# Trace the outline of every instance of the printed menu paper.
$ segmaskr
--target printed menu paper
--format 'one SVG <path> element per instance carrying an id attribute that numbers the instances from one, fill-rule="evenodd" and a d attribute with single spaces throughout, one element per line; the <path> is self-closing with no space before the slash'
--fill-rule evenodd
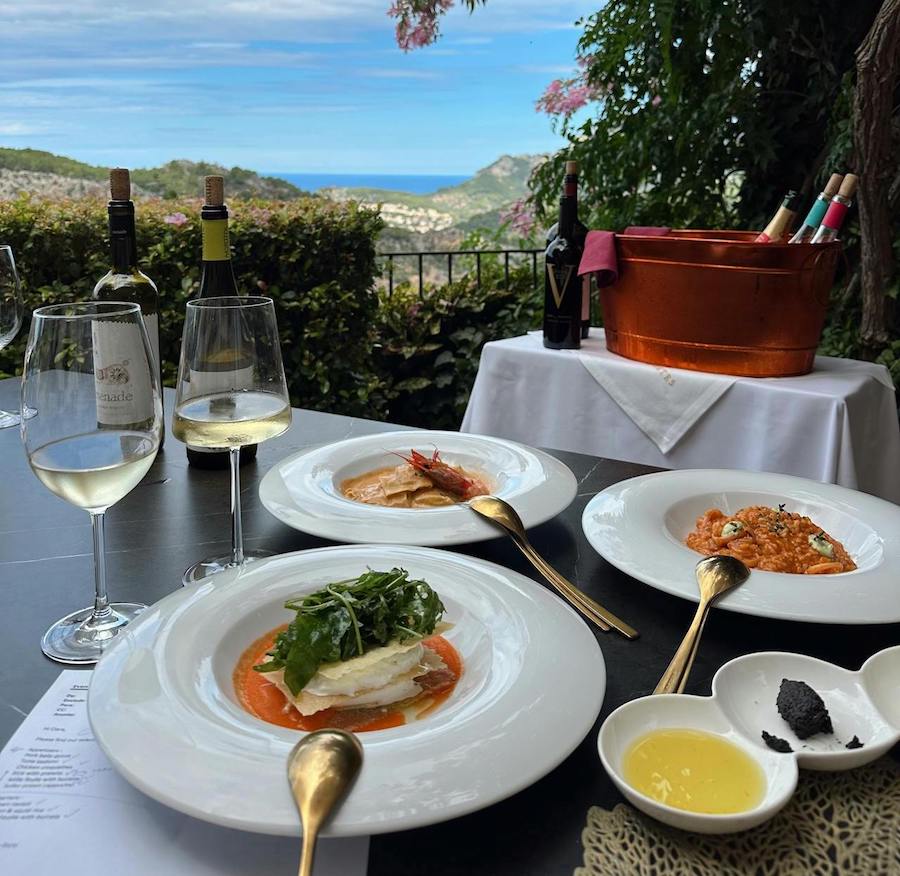
<path id="1" fill-rule="evenodd" d="M 89 672 L 64 670 L 0 753 L 0 872 L 6 876 L 95 876 L 98 872 L 145 876 L 279 876 L 296 872 L 300 848 L 299 838 L 265 836 L 219 827 L 168 809 L 130 786 L 115 771 L 92 737 L 86 708 Z M 369 840 L 365 838 L 322 840 L 317 844 L 316 876 L 366 876 Z"/>

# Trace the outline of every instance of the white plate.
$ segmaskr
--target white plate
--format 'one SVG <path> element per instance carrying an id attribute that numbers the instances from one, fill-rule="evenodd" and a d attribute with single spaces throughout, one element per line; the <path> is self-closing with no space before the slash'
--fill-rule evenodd
<path id="1" fill-rule="evenodd" d="M 380 543 L 443 546 L 475 542 L 502 536 L 502 531 L 463 505 L 423 509 L 390 508 L 355 502 L 340 495 L 337 488 L 344 479 L 400 462 L 394 453 L 409 454 L 411 447 L 429 455 L 438 447 L 443 460 L 486 475 L 494 494 L 514 505 L 527 528 L 545 522 L 563 511 L 575 497 L 577 485 L 574 475 L 562 462 L 547 454 L 510 441 L 490 437 L 439 431 L 405 431 L 365 436 L 303 450 L 283 460 L 267 472 L 259 485 L 261 503 L 279 520 L 303 532 L 341 542 Z"/>
<path id="2" fill-rule="evenodd" d="M 429 717 L 401 727 L 359 734 L 366 753 L 361 774 L 326 834 L 344 836 L 403 830 L 442 821 L 483 808 L 530 785 L 563 761 L 587 734 L 600 710 L 605 688 L 605 664 L 593 633 L 570 608 L 530 579 L 491 563 L 442 551 L 406 547 L 361 545 L 300 552 L 256 562 L 239 575 L 225 571 L 206 583 L 171 594 L 143 613 L 112 646 L 94 670 L 87 707 L 96 739 L 117 770 L 137 788 L 172 808 L 220 825 L 261 833 L 297 835 L 300 822 L 286 782 L 286 756 L 301 734 L 251 717 L 236 701 L 231 674 L 241 652 L 265 632 L 294 616 L 282 607 L 286 598 L 365 571 L 400 566 L 429 582 L 441 596 L 453 627 L 446 635 L 463 657 L 464 673 L 450 698 Z"/>
<path id="3" fill-rule="evenodd" d="M 842 487 L 785 475 L 725 470 L 682 470 L 642 476 L 615 484 L 594 497 L 583 512 L 582 524 L 586 537 L 598 553 L 623 572 L 658 589 L 694 601 L 699 601 L 693 567 L 701 557 L 682 543 L 704 511 L 716 507 L 730 514 L 747 506 L 787 504 L 787 510 L 807 515 L 843 544 L 859 567 L 854 572 L 815 576 L 753 571 L 748 581 L 715 603 L 723 609 L 761 616 L 800 621 L 847 624 L 892 623 L 900 621 L 900 507 L 876 497 Z"/>

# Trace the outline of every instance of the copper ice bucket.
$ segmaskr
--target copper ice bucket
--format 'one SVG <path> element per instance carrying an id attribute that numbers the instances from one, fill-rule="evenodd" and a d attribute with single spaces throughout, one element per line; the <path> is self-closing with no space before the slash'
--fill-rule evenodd
<path id="1" fill-rule="evenodd" d="M 615 235 L 619 275 L 617 283 L 600 290 L 608 349 L 623 356 L 652 364 L 745 376 L 770 377 L 806 374 L 812 369 L 840 251 L 840 242 L 824 244 L 754 244 L 755 233 L 702 230 L 675 230 L 664 236 Z"/>

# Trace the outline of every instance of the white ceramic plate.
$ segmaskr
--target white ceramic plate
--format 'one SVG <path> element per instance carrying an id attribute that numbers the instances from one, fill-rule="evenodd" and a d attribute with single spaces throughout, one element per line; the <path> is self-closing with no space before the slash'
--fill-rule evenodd
<path id="1" fill-rule="evenodd" d="M 736 612 L 799 621 L 848 624 L 893 623 L 900 620 L 900 507 L 876 497 L 834 485 L 784 475 L 726 470 L 682 470 L 642 476 L 615 484 L 594 497 L 583 512 L 582 524 L 586 537 L 598 553 L 623 572 L 658 589 L 697 602 L 698 596 L 693 567 L 701 557 L 682 543 L 706 509 L 717 507 L 729 514 L 749 505 L 786 503 L 787 510 L 807 515 L 843 544 L 859 567 L 854 572 L 812 576 L 753 570 L 747 582 L 718 601 L 716 606 Z"/>
<path id="2" fill-rule="evenodd" d="M 440 593 L 453 627 L 446 635 L 463 657 L 464 673 L 450 698 L 429 717 L 401 727 L 359 734 L 365 753 L 361 775 L 326 833 L 338 837 L 416 828 L 479 810 L 528 786 L 563 761 L 588 733 L 601 707 L 605 686 L 604 660 L 594 635 L 571 609 L 532 580 L 494 564 L 442 551 L 407 547 L 359 545 L 300 552 L 256 562 L 239 574 L 225 571 L 206 583 L 171 594 L 144 612 L 104 655 L 93 674 L 87 705 L 94 735 L 117 770 L 137 788 L 172 808 L 217 824 L 260 833 L 297 835 L 300 822 L 286 782 L 286 756 L 301 734 L 254 718 L 238 704 L 231 675 L 241 652 L 262 634 L 294 616 L 282 608 L 285 598 L 361 573 L 367 567 L 386 569 L 397 565 L 426 580 Z"/>
<path id="3" fill-rule="evenodd" d="M 502 531 L 463 505 L 424 509 L 387 508 L 356 502 L 339 495 L 339 484 L 347 478 L 401 462 L 394 453 L 408 454 L 412 447 L 429 456 L 437 446 L 443 460 L 486 475 L 493 493 L 514 505 L 527 528 L 545 522 L 563 511 L 575 497 L 577 484 L 573 473 L 561 462 L 547 454 L 510 441 L 490 437 L 442 431 L 405 431 L 365 436 L 303 450 L 283 460 L 267 472 L 258 488 L 262 503 L 277 519 L 305 533 L 343 542 L 404 544 L 444 546 L 482 541 L 503 535 Z"/>
<path id="4" fill-rule="evenodd" d="M 598 736 L 598 748 L 604 767 L 623 794 L 642 811 L 672 826 L 703 833 L 729 833 L 751 828 L 770 818 L 790 800 L 797 782 L 799 768 L 836 772 L 861 766 L 881 757 L 900 740 L 900 645 L 875 654 L 855 673 L 818 659 L 794 653 L 766 652 L 745 655 L 722 665 L 712 681 L 712 697 L 676 695 L 649 696 L 623 704 L 606 718 Z M 648 732 L 663 728 L 691 728 L 721 735 L 752 756 L 766 775 L 766 794 L 754 809 L 734 814 L 715 815 L 690 812 L 662 804 L 631 787 L 623 777 L 622 763 L 634 740 Z M 834 734 L 818 734 L 800 741 L 778 713 L 775 701 L 783 678 L 807 682 L 823 699 L 832 721 Z M 788 741 L 794 753 L 776 753 L 762 741 L 762 730 Z M 856 735 L 864 746 L 850 751 L 845 745 Z"/>

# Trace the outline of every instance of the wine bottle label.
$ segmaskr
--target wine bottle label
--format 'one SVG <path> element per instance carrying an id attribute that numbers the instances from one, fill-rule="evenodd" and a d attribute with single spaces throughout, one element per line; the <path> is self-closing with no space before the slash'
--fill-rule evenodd
<path id="1" fill-rule="evenodd" d="M 566 292 L 575 269 L 575 265 L 554 265 L 547 263 L 547 270 L 548 280 L 553 298 L 557 309 L 561 309 Z"/>
<path id="2" fill-rule="evenodd" d="M 254 369 L 252 365 L 246 367 L 230 368 L 219 370 L 189 370 L 189 394 L 191 398 L 203 395 L 210 395 L 228 392 L 254 389 L 255 385 Z"/>
<path id="3" fill-rule="evenodd" d="M 837 201 L 832 201 L 821 224 L 829 229 L 837 230 L 841 228 L 845 217 L 848 211 L 848 206 Z"/>
<path id="4" fill-rule="evenodd" d="M 92 323 L 92 332 L 97 422 L 99 426 L 118 427 L 140 424 L 154 417 L 154 406 L 150 370 L 147 366 L 142 335 L 137 325 L 106 320 L 97 320 Z"/>
<path id="5" fill-rule="evenodd" d="M 230 251 L 227 219 L 203 219 L 201 223 L 202 235 L 202 261 L 228 261 Z"/>

